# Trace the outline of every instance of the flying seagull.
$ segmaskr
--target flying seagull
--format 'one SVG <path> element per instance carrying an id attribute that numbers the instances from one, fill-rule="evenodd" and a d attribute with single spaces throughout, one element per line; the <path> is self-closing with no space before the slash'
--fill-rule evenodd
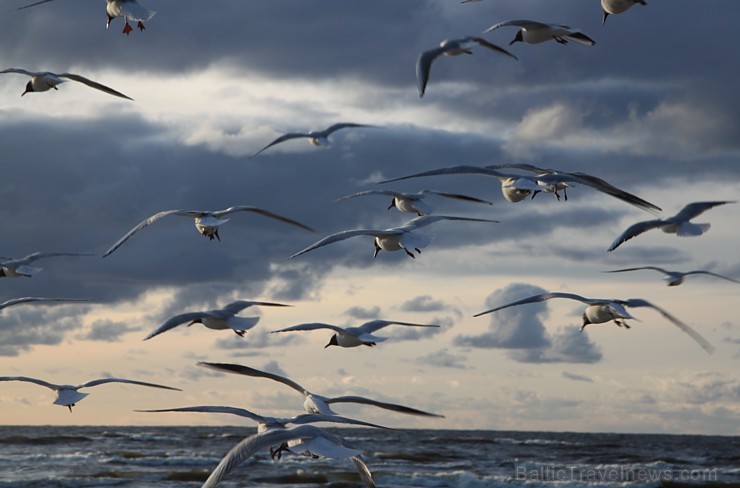
<path id="1" fill-rule="evenodd" d="M 402 212 L 416 213 L 419 216 L 428 215 L 432 213 L 435 208 L 423 201 L 429 195 L 433 195 L 470 202 L 481 203 L 492 205 L 492 202 L 461 194 L 436 191 L 434 190 L 425 189 L 415 193 L 407 193 L 388 190 L 373 190 L 363 191 L 341 197 L 335 200 L 336 202 L 367 195 L 382 195 L 391 197 L 391 202 L 388 209 L 395 208 Z"/>
<path id="2" fill-rule="evenodd" d="M 465 165 L 441 168 L 378 182 L 381 184 L 419 177 L 439 175 L 468 174 L 482 175 L 497 178 L 501 185 L 501 190 L 504 197 L 509 202 L 516 203 L 542 192 L 552 193 L 560 200 L 559 190 L 562 190 L 567 201 L 566 188 L 576 185 L 583 185 L 611 196 L 642 209 L 653 213 L 662 210 L 658 206 L 614 186 L 602 179 L 582 172 L 570 172 L 539 168 L 529 164 L 508 163 L 482 167 Z M 521 174 L 505 170 L 516 169 L 535 174 Z"/>
<path id="3" fill-rule="evenodd" d="M 663 268 L 654 266 L 643 266 L 641 267 L 636 267 L 605 271 L 606 272 L 611 273 L 628 272 L 640 270 L 652 270 L 657 271 L 665 275 L 664 279 L 668 286 L 677 286 L 683 283 L 686 276 L 700 274 L 713 276 L 719 278 L 736 283 L 740 283 L 739 281 L 732 278 L 708 271 L 704 270 L 696 270 L 685 272 L 667 270 Z"/>
<path id="4" fill-rule="evenodd" d="M 279 375 L 262 371 L 238 364 L 198 362 L 197 365 L 220 371 L 273 380 L 285 384 L 302 394 L 305 398 L 303 407 L 306 412 L 327 415 L 336 415 L 329 405 L 333 403 L 356 403 L 369 405 L 405 414 L 432 417 L 445 417 L 443 416 L 400 405 L 382 402 L 359 396 L 343 396 L 331 398 L 322 396 L 311 392 L 290 379 Z"/>
<path id="5" fill-rule="evenodd" d="M 149 21 L 156 13 L 143 7 L 135 0 L 107 0 L 106 10 L 107 20 L 106 27 L 109 28 L 112 20 L 119 17 L 124 19 L 125 25 L 122 32 L 127 35 L 134 29 L 129 25 L 129 21 L 133 21 L 137 22 L 137 28 L 142 32 L 145 28 L 143 22 Z M 53 1 L 51 0 L 42 0 L 14 9 L 20 10 L 46 3 Z"/>
<path id="6" fill-rule="evenodd" d="M 214 211 L 188 210 L 170 210 L 159 212 L 145 219 L 129 231 L 106 251 L 103 256 L 104 258 L 112 253 L 137 232 L 152 224 L 162 218 L 173 215 L 193 218 L 196 228 L 203 236 L 213 240 L 214 238 L 220 241 L 219 231 L 219 227 L 231 219 L 220 219 L 224 216 L 236 212 L 251 212 L 296 226 L 314 233 L 313 229 L 299 222 L 258 207 L 239 205 L 222 210 Z"/>
<path id="7" fill-rule="evenodd" d="M 332 336 L 329 343 L 324 347 L 326 348 L 333 345 L 348 348 L 362 345 L 369 346 L 375 346 L 377 342 L 387 341 L 387 337 L 382 337 L 371 335 L 376 331 L 389 325 L 395 325 L 419 327 L 440 327 L 439 325 L 410 323 L 404 322 L 381 320 L 373 320 L 356 327 L 341 327 L 334 325 L 322 323 L 305 323 L 273 331 L 272 333 L 288 332 L 293 331 L 309 331 L 321 329 L 329 329 L 335 332 Z"/>
<path id="8" fill-rule="evenodd" d="M 79 389 L 86 388 L 109 383 L 124 383 L 178 391 L 182 391 L 180 389 L 147 382 L 116 378 L 105 378 L 89 381 L 83 384 L 77 385 L 59 385 L 51 383 L 38 379 L 22 376 L 17 376 L 13 377 L 0 377 L 0 381 L 21 381 L 33 383 L 54 390 L 57 396 L 53 404 L 69 407 L 70 413 L 74 405 L 90 394 L 78 392 Z"/>
<path id="9" fill-rule="evenodd" d="M 551 292 L 525 298 L 520 300 L 484 311 L 474 315 L 476 317 L 514 306 L 545 301 L 554 298 L 565 298 L 580 301 L 588 305 L 583 314 L 582 331 L 588 324 L 598 324 L 612 321 L 620 327 L 630 328 L 625 319 L 635 319 L 624 307 L 649 307 L 659 312 L 662 316 L 675 325 L 697 342 L 704 350 L 711 354 L 715 349 L 709 342 L 693 329 L 673 316 L 663 309 L 643 299 L 636 298 L 624 300 L 618 299 L 599 299 L 587 298 L 571 293 Z"/>
<path id="10" fill-rule="evenodd" d="M 320 456 L 338 459 L 350 458 L 355 464 L 366 487 L 376 488 L 371 474 L 361 457 L 362 452 L 351 447 L 344 439 L 311 425 L 300 425 L 295 427 L 284 429 L 271 429 L 251 435 L 240 442 L 226 454 L 202 486 L 202 488 L 213 488 L 229 473 L 247 459 L 265 449 L 270 448 L 273 458 L 280 458 L 282 452 L 291 450 L 297 453 L 304 453 L 313 457 Z M 276 445 L 280 446 L 276 449 L 272 448 Z"/>
<path id="11" fill-rule="evenodd" d="M 310 143 L 315 146 L 327 146 L 331 144 L 329 137 L 332 133 L 338 130 L 348 128 L 365 128 L 376 127 L 371 125 L 352 123 L 336 123 L 323 130 L 317 131 L 311 131 L 307 133 L 298 133 L 300 132 L 288 133 L 280 136 L 252 155 L 251 158 L 255 157 L 267 149 L 278 144 L 292 139 L 307 138 Z"/>
<path id="12" fill-rule="evenodd" d="M 238 336 L 243 337 L 246 331 L 255 326 L 259 321 L 261 317 L 236 317 L 236 314 L 251 306 L 266 306 L 287 307 L 291 305 L 267 302 L 238 300 L 228 304 L 221 309 L 205 311 L 190 312 L 176 315 L 168 319 L 155 330 L 146 336 L 144 340 L 148 340 L 155 336 L 174 328 L 186 322 L 188 327 L 198 322 L 211 330 L 225 330 L 232 329 Z"/>
<path id="13" fill-rule="evenodd" d="M 557 24 L 548 24 L 530 20 L 510 20 L 494 24 L 483 32 L 487 33 L 500 28 L 510 26 L 520 27 L 514 38 L 508 45 L 511 45 L 517 42 L 522 42 L 530 44 L 538 44 L 550 40 L 554 40 L 561 44 L 567 44 L 569 40 L 591 46 L 595 44 L 595 41 L 586 35 L 565 25 Z"/>
<path id="14" fill-rule="evenodd" d="M 610 252 L 614 250 L 626 241 L 652 229 L 660 229 L 665 233 L 671 233 L 683 237 L 698 236 L 704 234 L 712 225 L 708 223 L 695 224 L 690 222 L 690 220 L 700 215 L 706 211 L 717 206 L 736 202 L 734 201 L 708 201 L 706 202 L 696 202 L 688 204 L 681 209 L 676 215 L 663 219 L 658 219 L 639 222 L 628 227 L 609 247 L 607 251 Z"/>
<path id="15" fill-rule="evenodd" d="M 21 298 L 11 299 L 0 304 L 0 310 L 10 307 L 26 303 L 36 303 L 41 302 L 46 303 L 69 302 L 89 302 L 89 299 L 60 298 L 32 297 L 25 297 Z"/>
<path id="16" fill-rule="evenodd" d="M 20 258 L 4 258 L 0 257 L 0 277 L 16 278 L 21 277 L 31 277 L 43 269 L 30 265 L 37 260 L 50 257 L 69 256 L 91 256 L 94 254 L 84 253 L 56 253 L 36 252 Z"/>
<path id="17" fill-rule="evenodd" d="M 513 58 L 518 59 L 517 57 L 506 50 L 480 37 L 471 36 L 458 39 L 444 40 L 441 42 L 439 47 L 425 51 L 419 54 L 416 65 L 416 72 L 418 92 L 420 97 L 424 96 L 429 77 L 432 64 L 440 55 L 451 56 L 456 56 L 462 54 L 472 54 L 472 48 L 476 46 L 482 46 Z"/>
<path id="18" fill-rule="evenodd" d="M 302 425 L 310 423 L 325 422 L 337 423 L 387 429 L 386 427 L 371 423 L 336 415 L 328 415 L 312 413 L 308 413 L 288 418 L 267 417 L 256 414 L 248 410 L 240 408 L 227 406 L 193 406 L 189 407 L 184 407 L 163 409 L 141 410 L 135 412 L 152 413 L 175 412 L 225 413 L 251 419 L 258 423 L 258 432 L 263 432 L 270 429 L 282 429 L 286 428 L 287 424 Z"/>
<path id="19" fill-rule="evenodd" d="M 409 248 L 421 254 L 421 249 L 430 244 L 432 240 L 430 237 L 414 233 L 415 229 L 443 220 L 451 220 L 499 223 L 495 220 L 449 216 L 427 215 L 412 219 L 401 226 L 383 230 L 377 229 L 363 229 L 342 231 L 328 236 L 291 256 L 293 258 L 323 246 L 357 236 L 365 235 L 374 237 L 374 258 L 380 250 L 389 251 L 395 251 L 404 250 L 409 257 L 416 258 Z"/>
<path id="20" fill-rule="evenodd" d="M 67 79 L 79 82 L 96 89 L 112 95 L 130 100 L 134 100 L 133 99 L 111 88 L 79 75 L 71 73 L 33 72 L 18 68 L 9 68 L 0 71 L 0 74 L 12 73 L 23 74 L 32 78 L 26 85 L 25 90 L 21 95 L 22 96 L 27 93 L 44 92 L 51 89 L 58 90 L 57 85 L 64 83 Z"/>
<path id="21" fill-rule="evenodd" d="M 619 14 L 624 12 L 636 4 L 647 5 L 646 0 L 601 0 L 601 5 L 603 13 L 602 20 L 602 25 L 604 25 L 608 16 L 611 14 Z"/>

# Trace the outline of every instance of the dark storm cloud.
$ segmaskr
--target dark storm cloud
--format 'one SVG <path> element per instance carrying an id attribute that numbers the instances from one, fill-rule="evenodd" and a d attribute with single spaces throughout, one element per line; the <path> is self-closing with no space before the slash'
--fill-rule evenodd
<path id="1" fill-rule="evenodd" d="M 529 363 L 553 363 L 557 362 L 576 363 L 593 363 L 601 360 L 602 355 L 597 345 L 589 340 L 587 334 L 580 331 L 578 326 L 562 326 L 553 334 L 547 333 L 542 320 L 547 318 L 547 301 L 508 308 L 490 314 L 489 331 L 476 336 L 459 335 L 452 340 L 454 345 L 465 347 L 505 349 L 509 357 L 515 361 Z M 518 283 L 509 285 L 503 289 L 497 290 L 486 299 L 486 310 L 530 296 L 545 293 L 544 289 L 531 285 Z"/>
<path id="2" fill-rule="evenodd" d="M 63 342 L 67 334 L 82 328 L 81 315 L 89 307 L 68 306 L 49 307 L 42 306 L 20 311 L 4 310 L 0 317 L 0 356 L 16 356 L 31 349 L 34 345 L 55 345 Z"/>

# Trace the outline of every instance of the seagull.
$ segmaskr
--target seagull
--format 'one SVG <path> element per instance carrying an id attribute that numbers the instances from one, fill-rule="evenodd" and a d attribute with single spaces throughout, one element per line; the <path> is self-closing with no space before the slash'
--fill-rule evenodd
<path id="1" fill-rule="evenodd" d="M 516 59 L 518 58 L 506 50 L 480 37 L 471 36 L 458 39 L 444 40 L 440 43 L 440 47 L 422 52 L 417 59 L 416 68 L 417 85 L 420 98 L 424 96 L 430 73 L 432 63 L 441 55 L 452 56 L 456 56 L 462 54 L 472 54 L 472 48 L 479 45 Z"/>
<path id="2" fill-rule="evenodd" d="M 473 316 L 476 317 L 514 306 L 540 302 L 553 298 L 565 298 L 580 301 L 588 305 L 583 314 L 582 331 L 588 324 L 598 324 L 613 321 L 617 325 L 628 329 L 631 327 L 623 320 L 628 319 L 636 319 L 624 307 L 650 307 L 657 311 L 665 318 L 678 327 L 693 339 L 706 351 L 710 354 L 714 352 L 714 347 L 696 331 L 664 310 L 643 299 L 636 298 L 624 300 L 616 299 L 598 299 L 586 298 L 572 293 L 550 292 L 526 298 L 481 312 Z"/>
<path id="3" fill-rule="evenodd" d="M 227 406 L 193 406 L 191 407 L 185 407 L 164 409 L 142 410 L 134 410 L 137 412 L 149 413 L 172 412 L 192 412 L 215 413 L 222 413 L 235 415 L 251 419 L 258 423 L 258 433 L 273 429 L 284 429 L 289 424 L 301 425 L 318 422 L 330 422 L 379 428 L 393 430 L 386 427 L 371 423 L 336 415 L 328 415 L 312 413 L 308 413 L 288 418 L 265 417 L 254 413 L 248 410 L 240 408 Z"/>
<path id="4" fill-rule="evenodd" d="M 476 174 L 498 178 L 501 185 L 502 194 L 507 201 L 514 203 L 522 201 L 531 195 L 532 199 L 538 192 L 552 192 L 560 200 L 559 191 L 573 185 L 583 185 L 612 196 L 637 207 L 650 212 L 661 211 L 659 207 L 636 196 L 620 189 L 597 177 L 581 172 L 569 172 L 540 168 L 527 164 L 509 163 L 482 167 L 465 165 L 442 168 L 386 180 L 379 182 L 381 184 L 419 177 L 439 175 L 466 174 Z M 535 176 L 503 171 L 507 169 L 517 169 L 537 174 Z"/>
<path id="5" fill-rule="evenodd" d="M 407 249 L 411 247 L 418 253 L 422 253 L 420 249 L 427 246 L 432 241 L 430 237 L 414 233 L 415 229 L 443 220 L 454 220 L 499 223 L 495 220 L 449 216 L 427 215 L 414 218 L 401 226 L 383 230 L 375 229 L 363 229 L 342 231 L 328 236 L 289 257 L 294 258 L 320 247 L 360 235 L 366 235 L 374 237 L 374 257 L 376 257 L 380 250 L 389 251 L 398 251 L 403 249 L 410 258 L 415 258 L 414 254 Z"/>
<path id="6" fill-rule="evenodd" d="M 91 256 L 94 254 L 84 253 L 53 253 L 35 252 L 24 257 L 15 259 L 11 258 L 4 258 L 0 257 L 0 277 L 16 278 L 21 277 L 31 277 L 43 269 L 29 265 L 39 259 L 51 257 L 66 256 Z"/>
<path id="7" fill-rule="evenodd" d="M 113 89 L 84 77 L 76 74 L 70 73 L 34 72 L 19 68 L 9 68 L 0 71 L 0 74 L 12 73 L 23 74 L 31 77 L 31 79 L 27 84 L 24 92 L 20 95 L 23 96 L 27 93 L 40 92 L 44 92 L 51 89 L 58 90 L 56 86 L 66 81 L 64 78 L 82 83 L 88 86 L 112 95 L 130 100 L 134 100 L 133 99 Z"/>
<path id="8" fill-rule="evenodd" d="M 347 348 L 356 347 L 361 345 L 370 346 L 375 346 L 377 342 L 387 341 L 387 337 L 381 337 L 372 335 L 372 333 L 389 325 L 394 325 L 421 327 L 440 327 L 439 325 L 410 323 L 404 322 L 381 320 L 373 320 L 356 327 L 341 327 L 334 325 L 322 323 L 306 323 L 293 326 L 278 330 L 272 331 L 272 333 L 288 332 L 293 331 L 309 331 L 321 329 L 329 329 L 335 331 L 329 342 L 324 348 L 334 345 Z"/>
<path id="9" fill-rule="evenodd" d="M 331 144 L 328 138 L 335 131 L 346 128 L 370 128 L 375 126 L 371 125 L 352 123 L 336 123 L 320 131 L 311 131 L 307 133 L 288 133 L 280 136 L 252 155 L 251 158 L 255 157 L 267 149 L 275 145 L 292 139 L 307 138 L 312 145 L 317 146 L 327 146 Z"/>
<path id="10" fill-rule="evenodd" d="M 494 24 L 483 32 L 487 33 L 502 27 L 515 26 L 521 28 L 509 45 L 519 42 L 531 44 L 538 44 L 550 40 L 554 40 L 561 44 L 567 44 L 569 40 L 591 46 L 595 44 L 594 40 L 579 31 L 573 30 L 568 25 L 554 24 L 549 24 L 528 20 L 510 20 Z"/>
<path id="11" fill-rule="evenodd" d="M 25 297 L 21 298 L 11 299 L 0 304 L 0 310 L 10 307 L 26 303 L 37 302 L 42 302 L 46 303 L 51 302 L 89 302 L 89 299 L 60 298 L 31 297 Z"/>
<path id="12" fill-rule="evenodd" d="M 431 413 L 400 405 L 382 402 L 359 396 L 343 396 L 331 398 L 319 395 L 311 392 L 290 379 L 279 375 L 262 371 L 242 365 L 225 363 L 198 362 L 197 365 L 220 371 L 240 374 L 253 377 L 266 378 L 285 384 L 302 394 L 305 399 L 303 406 L 305 412 L 326 415 L 336 415 L 329 405 L 333 403 L 356 403 L 375 406 L 381 408 L 401 413 L 412 415 L 444 418 L 443 415 Z"/>
<path id="13" fill-rule="evenodd" d="M 406 193 L 388 190 L 371 190 L 358 192 L 353 194 L 344 196 L 333 201 L 336 202 L 367 195 L 384 195 L 392 197 L 391 203 L 387 209 L 396 208 L 402 212 L 416 213 L 419 216 L 427 215 L 433 212 L 434 208 L 430 205 L 423 201 L 426 196 L 431 195 L 435 195 L 453 199 L 492 205 L 492 202 L 461 194 L 442 192 L 426 189 L 414 193 Z"/>
<path id="14" fill-rule="evenodd" d="M 228 304 L 221 309 L 217 309 L 208 311 L 190 312 L 176 315 L 168 319 L 155 330 L 145 337 L 144 340 L 148 340 L 155 336 L 187 322 L 187 326 L 199 323 L 212 330 L 226 330 L 231 329 L 242 338 L 246 331 L 250 329 L 256 325 L 261 317 L 236 317 L 236 315 L 244 309 L 253 306 L 266 306 L 287 307 L 291 306 L 285 304 L 266 302 L 238 300 Z"/>
<path id="15" fill-rule="evenodd" d="M 107 20 L 106 27 L 109 28 L 112 20 L 118 17 L 124 18 L 125 25 L 122 32 L 127 35 L 133 30 L 128 21 L 137 21 L 137 28 L 142 32 L 145 28 L 143 22 L 149 21 L 156 13 L 143 7 L 135 0 L 107 0 L 106 10 Z M 50 2 L 51 0 L 43 0 L 17 8 L 16 10 L 20 10 Z"/>
<path id="16" fill-rule="evenodd" d="M 704 234 L 710 228 L 711 224 L 707 223 L 697 224 L 691 223 L 690 220 L 700 215 L 711 208 L 721 205 L 737 202 L 733 201 L 708 201 L 706 202 L 696 202 L 688 204 L 681 209 L 677 214 L 669 218 L 652 220 L 639 222 L 628 227 L 610 246 L 607 251 L 610 252 L 614 250 L 626 241 L 652 229 L 660 228 L 665 233 L 672 233 L 682 237 L 697 236 Z"/>
<path id="17" fill-rule="evenodd" d="M 119 247 L 137 232 L 141 230 L 162 218 L 172 215 L 188 217 L 194 218 L 195 226 L 200 233 L 202 235 L 210 240 L 216 239 L 220 241 L 220 237 L 218 231 L 220 227 L 231 219 L 220 219 L 224 216 L 236 212 L 252 212 L 296 226 L 315 233 L 313 229 L 297 221 L 284 217 L 261 208 L 251 206 L 239 205 L 222 210 L 214 211 L 188 210 L 172 210 L 162 211 L 155 214 L 142 221 L 129 231 L 103 254 L 103 258 L 109 255 Z"/>
<path id="18" fill-rule="evenodd" d="M 86 388 L 109 383 L 124 383 L 151 387 L 179 391 L 183 391 L 181 389 L 151 383 L 125 379 L 115 378 L 104 378 L 90 381 L 76 386 L 72 385 L 59 385 L 51 383 L 38 379 L 22 376 L 17 376 L 13 377 L 0 377 L 0 381 L 21 381 L 33 383 L 49 388 L 55 391 L 57 396 L 53 404 L 67 406 L 71 413 L 72 407 L 90 394 L 77 391 L 82 388 Z"/>
<path id="19" fill-rule="evenodd" d="M 611 14 L 619 14 L 624 12 L 636 4 L 647 5 L 646 0 L 601 0 L 601 5 L 603 13 L 602 21 L 602 25 L 604 25 L 608 16 Z"/>
<path id="20" fill-rule="evenodd" d="M 273 458 L 281 456 L 282 452 L 290 449 L 313 457 L 320 456 L 338 459 L 349 458 L 355 464 L 366 487 L 376 488 L 371 474 L 361 457 L 362 452 L 349 446 L 345 440 L 316 427 L 311 425 L 300 425 L 295 427 L 284 429 L 269 429 L 247 437 L 230 450 L 220 462 L 202 486 L 202 488 L 213 488 L 229 473 L 248 458 L 265 449 L 270 447 Z M 271 449 L 275 445 L 280 445 L 276 450 Z"/>
<path id="21" fill-rule="evenodd" d="M 719 278 L 736 283 L 740 283 L 739 281 L 732 278 L 708 271 L 704 270 L 696 270 L 685 272 L 667 270 L 656 266 L 644 266 L 640 267 L 636 267 L 605 271 L 609 273 L 627 272 L 641 270 L 654 270 L 664 274 L 667 286 L 677 286 L 683 283 L 686 276 L 694 274 L 701 274 L 713 276 Z"/>

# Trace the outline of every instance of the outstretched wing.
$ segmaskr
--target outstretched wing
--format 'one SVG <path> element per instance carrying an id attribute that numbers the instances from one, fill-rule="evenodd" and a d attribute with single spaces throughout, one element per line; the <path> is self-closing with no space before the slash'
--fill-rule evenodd
<path id="1" fill-rule="evenodd" d="M 220 211 L 212 212 L 212 214 L 217 218 L 227 214 L 243 211 L 246 212 L 252 212 L 296 226 L 315 233 L 315 230 L 299 222 L 258 207 L 250 206 L 240 205 L 238 206 L 234 206 Z"/>
<path id="2" fill-rule="evenodd" d="M 367 195 L 382 195 L 394 197 L 404 197 L 403 193 L 390 190 L 370 190 L 366 191 L 363 191 L 341 197 L 340 197 L 332 201 L 336 202 Z"/>
<path id="3" fill-rule="evenodd" d="M 120 383 L 131 384 L 170 390 L 178 391 L 182 391 L 181 389 L 147 382 L 117 378 L 103 378 L 101 379 L 92 380 L 86 383 L 77 386 L 77 388 L 82 388 L 91 387 L 103 384 L 112 383 Z"/>
<path id="4" fill-rule="evenodd" d="M 653 229 L 661 227 L 665 223 L 662 219 L 652 220 L 639 222 L 630 226 L 618 237 L 614 241 L 607 250 L 607 252 L 613 251 L 623 243 L 643 233 Z"/>
<path id="5" fill-rule="evenodd" d="M 572 178 L 572 182 L 586 185 L 592 188 L 612 196 L 632 205 L 652 213 L 662 211 L 661 208 L 637 196 L 620 189 L 612 185 L 606 181 L 600 178 L 580 172 L 566 173 L 568 177 Z"/>
<path id="6" fill-rule="evenodd" d="M 294 331 L 309 331 L 323 329 L 328 329 L 332 330 L 336 332 L 345 332 L 345 330 L 341 327 L 334 325 L 322 323 L 304 323 L 278 330 L 271 331 L 271 333 L 287 332 Z"/>
<path id="7" fill-rule="evenodd" d="M 23 257 L 6 262 L 9 263 L 28 264 L 43 258 L 65 256 L 92 256 L 95 254 L 87 253 L 66 253 L 36 252 Z"/>
<path id="8" fill-rule="evenodd" d="M 665 310 L 643 299 L 628 299 L 621 302 L 628 307 L 649 307 L 659 312 L 662 316 L 675 325 L 697 342 L 707 353 L 712 354 L 715 349 L 707 340 L 692 328 L 669 313 Z"/>
<path id="9" fill-rule="evenodd" d="M 513 26 L 519 27 L 524 29 L 541 28 L 547 28 L 550 26 L 544 23 L 528 20 L 510 20 L 497 23 L 484 30 L 483 33 L 487 33 L 502 27 Z M 566 26 L 560 26 L 563 27 L 568 27 Z"/>
<path id="10" fill-rule="evenodd" d="M 301 138 L 310 137 L 310 134 L 300 133 L 288 133 L 280 136 L 255 153 L 249 158 L 255 157 L 267 149 L 275 145 L 289 140 Z"/>
<path id="11" fill-rule="evenodd" d="M 398 228 L 388 229 L 390 231 L 399 231 L 406 232 L 434 223 L 443 220 L 468 221 L 479 222 L 498 223 L 499 221 L 487 219 L 454 216 L 434 215 L 426 215 L 424 216 L 417 217 L 405 223 Z"/>
<path id="12" fill-rule="evenodd" d="M 736 283 L 740 283 L 738 280 L 722 275 L 713 272 L 701 270 L 693 270 L 695 271 L 690 271 L 686 273 L 683 274 L 685 275 L 696 274 L 703 274 L 713 276 L 719 278 Z M 0 308 L 2 308 L 2 305 L 0 305 Z"/>
<path id="13" fill-rule="evenodd" d="M 397 321 L 379 320 L 374 320 L 365 323 L 358 327 L 363 333 L 372 333 L 385 327 L 389 325 L 413 326 L 418 327 L 433 327 L 437 328 L 441 326 L 434 324 L 424 324 L 401 322 Z"/>
<path id="14" fill-rule="evenodd" d="M 34 2 L 34 3 L 19 7 L 13 10 L 20 10 L 35 6 L 53 1 L 51 0 L 39 0 L 41 1 Z"/>
<path id="15" fill-rule="evenodd" d="M 463 165 L 458 166 L 449 167 L 432 170 L 401 177 L 385 180 L 378 183 L 381 184 L 408 179 L 427 176 L 455 174 L 477 174 L 495 177 L 497 178 L 508 177 L 511 175 L 502 173 L 492 168 Z"/>
<path id="16" fill-rule="evenodd" d="M 420 53 L 417 59 L 416 68 L 417 87 L 420 98 L 424 96 L 426 87 L 428 83 L 432 62 L 444 52 L 450 48 L 446 47 L 438 47 Z"/>
<path id="17" fill-rule="evenodd" d="M 191 407 L 184 407 L 165 409 L 139 410 L 134 410 L 137 412 L 151 413 L 170 412 L 193 412 L 216 413 L 223 413 L 235 415 L 251 419 L 257 422 L 263 422 L 266 418 L 244 409 L 235 407 L 223 406 L 193 406 Z"/>
<path id="18" fill-rule="evenodd" d="M 636 267 L 613 270 L 604 271 L 604 272 L 611 273 L 628 272 L 640 270 L 652 270 L 657 271 L 664 274 L 668 275 L 672 274 L 670 272 L 662 268 L 654 266 L 644 266 L 640 267 Z"/>
<path id="19" fill-rule="evenodd" d="M 401 405 L 377 401 L 365 397 L 348 395 L 339 397 L 325 399 L 326 403 L 353 403 L 369 405 L 397 412 L 411 415 L 437 417 L 444 418 L 443 415 L 436 414 L 427 412 Z"/>
<path id="20" fill-rule="evenodd" d="M 376 488 L 376 485 L 372 477 L 372 474 L 363 460 L 358 456 L 349 457 L 355 465 L 361 478 L 365 484 L 366 488 Z"/>
<path id="21" fill-rule="evenodd" d="M 565 298 L 579 301 L 590 304 L 591 304 L 597 301 L 585 298 L 575 294 L 559 292 L 550 292 L 525 298 L 520 300 L 484 311 L 474 315 L 476 317 L 514 306 L 540 302 L 553 298 Z"/>
<path id="22" fill-rule="evenodd" d="M 489 205 L 493 205 L 493 203 L 489 201 L 466 195 L 462 194 L 443 192 L 438 191 L 434 190 L 423 190 L 419 193 L 426 194 L 432 194 L 448 198 L 478 203 L 484 203 Z"/>
<path id="23" fill-rule="evenodd" d="M 168 319 L 155 330 L 146 336 L 143 340 L 149 340 L 155 336 L 174 328 L 186 322 L 202 319 L 206 317 L 212 316 L 210 312 L 204 312 L 201 311 L 197 312 L 190 312 L 176 315 Z"/>
<path id="24" fill-rule="evenodd" d="M 28 70 L 17 68 L 9 68 L 0 71 L 0 74 L 11 73 L 22 74 L 33 77 L 38 75 L 41 73 L 26 71 Z M 26 7 L 20 7 L 23 8 L 27 8 L 28 6 Z M 48 1 L 52 1 L 50 0 L 45 0 Z"/>
<path id="25" fill-rule="evenodd" d="M 106 251 L 102 257 L 106 257 L 112 253 L 130 238 L 137 232 L 152 224 L 162 218 L 171 215 L 184 215 L 191 216 L 191 211 L 178 209 L 176 210 L 170 210 L 158 212 L 142 221 L 129 231 Z"/>
<path id="26" fill-rule="evenodd" d="M 332 133 L 338 130 L 346 128 L 374 127 L 376 126 L 364 124 L 350 123 L 335 123 L 322 131 L 327 137 Z"/>
<path id="27" fill-rule="evenodd" d="M 705 202 L 696 202 L 688 204 L 685 206 L 676 214 L 675 219 L 679 221 L 688 221 L 696 217 L 710 209 L 720 205 L 732 203 L 737 203 L 734 201 L 709 201 Z"/>
<path id="28" fill-rule="evenodd" d="M 22 297 L 24 298 L 19 298 L 7 300 L 6 302 L 0 303 L 0 310 L 9 307 L 25 303 L 36 302 L 88 302 L 92 300 L 86 299 L 62 298 L 29 297 Z"/>
<path id="29" fill-rule="evenodd" d="M 291 307 L 291 305 L 270 302 L 252 301 L 239 300 L 230 303 L 224 306 L 222 310 L 232 315 L 235 315 L 246 308 L 253 306 L 266 306 L 287 307 Z"/>
<path id="30" fill-rule="evenodd" d="M 476 42 L 480 45 L 489 49 L 493 50 L 510 57 L 517 60 L 519 59 L 516 56 L 507 50 L 499 46 L 489 42 L 481 37 L 472 37 L 468 38 Z"/>
<path id="31" fill-rule="evenodd" d="M 124 94 L 104 85 L 79 75 L 70 73 L 59 73 L 58 76 L 82 83 L 88 86 L 104 92 L 114 96 L 130 100 L 134 100 L 133 99 Z"/>
<path id="32" fill-rule="evenodd" d="M 291 259 L 298 256 L 327 245 L 361 235 L 375 236 L 390 235 L 397 232 L 390 232 L 381 230 L 365 229 L 360 229 L 358 230 L 348 230 L 339 232 L 328 236 L 320 240 L 306 248 L 290 256 Z"/>
<path id="33" fill-rule="evenodd" d="M 298 391 L 304 395 L 310 394 L 310 392 L 295 382 L 285 377 L 275 374 L 262 371 L 242 365 L 226 363 L 197 362 L 197 365 L 224 372 L 234 373 L 254 377 L 258 377 L 270 379 L 284 384 Z"/>
<path id="34" fill-rule="evenodd" d="M 0 381 L 20 381 L 33 383 L 38 385 L 43 386 L 56 391 L 61 385 L 56 385 L 39 379 L 22 376 L 15 376 L 13 377 L 0 377 Z"/>

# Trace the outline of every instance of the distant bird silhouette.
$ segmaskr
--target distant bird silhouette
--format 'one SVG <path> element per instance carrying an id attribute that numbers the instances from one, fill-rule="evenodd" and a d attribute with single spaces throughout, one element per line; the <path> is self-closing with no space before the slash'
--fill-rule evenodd
<path id="1" fill-rule="evenodd" d="M 297 132 L 289 133 L 280 136 L 252 155 L 251 158 L 255 157 L 270 147 L 289 140 L 301 138 L 307 138 L 310 143 L 315 146 L 327 146 L 331 144 L 329 137 L 332 133 L 338 130 L 348 128 L 370 128 L 375 126 L 371 125 L 352 123 L 336 123 L 321 131 L 313 131 L 306 133 Z"/>
<path id="2" fill-rule="evenodd" d="M 652 270 L 657 271 L 665 275 L 664 279 L 667 283 L 667 286 L 677 286 L 683 283 L 686 276 L 700 274 L 712 276 L 736 283 L 740 283 L 739 281 L 732 278 L 708 271 L 704 270 L 696 270 L 685 272 L 666 270 L 666 269 L 654 266 L 644 266 L 640 267 L 627 268 L 607 271 L 604 271 L 610 273 L 628 272 L 640 270 Z"/>
<path id="3" fill-rule="evenodd" d="M 373 332 L 390 325 L 395 325 L 419 327 L 431 327 L 438 328 L 440 325 L 411 323 L 394 321 L 380 320 L 373 320 L 356 327 L 342 327 L 334 325 L 322 323 L 309 323 L 301 324 L 273 331 L 272 333 L 288 332 L 293 331 L 309 331 L 323 329 L 333 330 L 336 333 L 332 335 L 329 343 L 324 347 L 337 346 L 348 348 L 355 347 L 362 345 L 369 346 L 375 346 L 377 342 L 387 341 L 386 337 L 373 336 Z"/>

